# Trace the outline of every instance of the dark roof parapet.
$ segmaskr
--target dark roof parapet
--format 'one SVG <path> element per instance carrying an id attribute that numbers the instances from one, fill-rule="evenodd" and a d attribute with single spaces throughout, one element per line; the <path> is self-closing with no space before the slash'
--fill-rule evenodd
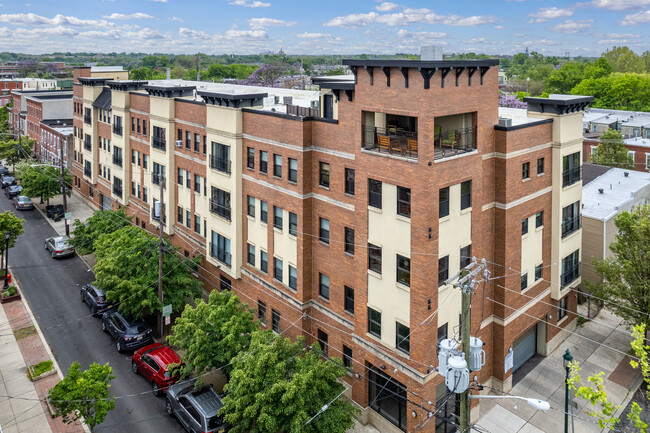
<path id="1" fill-rule="evenodd" d="M 237 108 L 244 107 L 251 107 L 263 105 L 263 98 L 267 97 L 268 93 L 233 94 L 229 93 L 224 93 L 205 91 L 197 91 L 198 95 L 203 99 L 206 104 L 211 105 L 231 107 Z"/>
<path id="2" fill-rule="evenodd" d="M 563 97 L 552 98 L 532 97 L 525 97 L 524 100 L 528 105 L 527 110 L 529 111 L 543 113 L 551 113 L 559 115 L 567 114 L 585 110 L 594 99 L 594 96 L 578 96 L 562 95 Z"/>
<path id="3" fill-rule="evenodd" d="M 127 91 L 140 90 L 144 88 L 148 81 L 117 81 L 113 80 L 107 82 L 107 84 L 111 90 L 122 91 Z"/>
<path id="4" fill-rule="evenodd" d="M 498 59 L 466 60 L 441 60 L 429 61 L 396 59 L 392 60 L 373 60 L 351 59 L 342 60 L 343 65 L 366 67 L 385 67 L 426 69 L 437 68 L 473 67 L 487 67 L 496 66 L 500 63 Z"/>
<path id="5" fill-rule="evenodd" d="M 148 85 L 144 85 L 143 88 L 147 91 L 150 96 L 154 96 L 168 98 L 173 98 L 182 97 L 193 96 L 196 89 L 196 86 L 164 86 Z"/>
<path id="6" fill-rule="evenodd" d="M 81 84 L 85 86 L 104 86 L 109 79 L 108 78 L 88 77 L 79 77 L 78 79 Z"/>

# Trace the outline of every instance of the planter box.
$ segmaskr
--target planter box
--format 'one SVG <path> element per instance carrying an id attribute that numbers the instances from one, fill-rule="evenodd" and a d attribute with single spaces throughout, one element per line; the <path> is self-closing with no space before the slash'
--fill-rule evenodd
<path id="1" fill-rule="evenodd" d="M 4 297 L 0 296 L 0 303 L 3 304 L 17 300 L 20 300 L 21 298 L 20 292 L 17 291 L 17 292 L 15 295 L 7 297 Z"/>
<path id="2" fill-rule="evenodd" d="M 29 378 L 34 382 L 43 378 L 56 374 L 56 370 L 53 366 L 50 370 L 46 371 L 38 376 L 34 377 L 33 372 L 34 367 L 33 365 L 28 367 L 29 373 Z"/>

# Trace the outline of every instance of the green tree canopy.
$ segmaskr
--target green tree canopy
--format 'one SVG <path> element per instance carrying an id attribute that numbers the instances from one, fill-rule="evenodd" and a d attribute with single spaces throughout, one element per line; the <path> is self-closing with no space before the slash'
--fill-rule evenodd
<path id="1" fill-rule="evenodd" d="M 611 50 L 607 50 L 602 56 L 612 66 L 613 72 L 632 73 L 641 73 L 646 72 L 644 60 L 626 46 L 619 46 L 621 47 L 614 46 Z"/>
<path id="2" fill-rule="evenodd" d="M 230 382 L 224 387 L 228 394 L 223 398 L 224 406 L 221 410 L 225 420 L 231 424 L 233 433 L 255 432 L 260 433 L 312 433 L 316 432 L 343 433 L 353 426 L 353 416 L 357 411 L 348 400 L 337 398 L 345 388 L 338 380 L 348 373 L 340 360 L 322 360 L 318 344 L 306 349 L 302 337 L 296 341 L 280 336 L 275 336 L 269 331 L 258 331 L 253 336 L 249 350 L 234 357 Z M 325 404 L 329 404 L 328 410 L 319 413 Z M 305 425 L 315 414 L 319 414 L 310 424 Z"/>
<path id="3" fill-rule="evenodd" d="M 0 213 L 0 236 L 4 236 L 4 233 L 8 232 L 10 233 L 9 244 L 9 248 L 13 248 L 15 246 L 17 237 L 24 233 L 24 224 L 25 220 L 19 218 L 11 211 L 5 211 L 4 213 Z M 2 241 L 0 244 L 0 251 L 4 255 L 6 245 L 6 241 Z"/>
<path id="4" fill-rule="evenodd" d="M 211 292 L 207 303 L 201 299 L 196 301 L 196 307 L 186 305 L 182 315 L 176 319 L 173 328 L 173 334 L 168 337 L 169 342 L 180 349 L 184 354 L 183 359 L 185 364 L 184 375 L 193 374 L 199 376 L 210 369 L 222 367 L 230 362 L 238 353 L 248 350 L 253 332 L 259 330 L 259 326 L 247 304 L 242 304 L 237 296 L 232 291 L 224 291 L 220 292 L 215 290 Z M 224 371 L 228 372 L 233 369 L 227 366 Z"/>
<path id="5" fill-rule="evenodd" d="M 615 240 L 609 247 L 614 256 L 603 260 L 594 260 L 593 264 L 597 273 L 603 279 L 600 283 L 587 282 L 587 287 L 594 295 L 604 299 L 607 307 L 624 319 L 626 323 L 633 325 L 644 325 L 646 329 L 650 329 L 650 318 L 647 314 L 650 309 L 650 205 L 643 205 L 630 212 L 624 211 L 617 216 L 614 221 L 618 231 Z"/>
<path id="6" fill-rule="evenodd" d="M 70 241 L 80 255 L 92 254 L 95 250 L 95 243 L 102 234 L 109 234 L 121 228 L 131 226 L 132 222 L 132 216 L 127 215 L 124 208 L 120 208 L 117 210 L 105 210 L 97 211 L 84 223 L 77 219 L 74 222 L 73 236 Z"/>
<path id="7" fill-rule="evenodd" d="M 97 284 L 104 289 L 109 300 L 120 302 L 120 311 L 129 316 L 141 317 L 162 311 L 162 305 L 158 297 L 158 263 L 159 251 L 157 238 L 135 226 L 129 226 L 101 236 L 94 244 L 97 262 L 94 269 Z M 165 304 L 172 304 L 173 311 L 180 311 L 189 299 L 193 299 L 199 295 L 202 284 L 190 273 L 202 259 L 201 255 L 192 260 L 175 256 L 176 248 L 165 240 L 163 262 L 163 288 Z"/>
<path id="8" fill-rule="evenodd" d="M 26 159 L 31 155 L 34 144 L 34 140 L 21 135 L 20 146 L 19 146 L 18 140 L 0 140 L 0 159 L 4 159 L 8 164 L 13 166 L 17 164 L 17 163 Z"/>
<path id="9" fill-rule="evenodd" d="M 619 131 L 611 129 L 607 129 L 600 138 L 600 142 L 596 149 L 596 152 L 592 153 L 591 158 L 591 162 L 602 165 L 620 168 L 633 168 L 634 164 L 625 146 L 623 138 Z"/>
<path id="10" fill-rule="evenodd" d="M 47 201 L 51 198 L 61 194 L 62 187 L 61 184 L 61 171 L 59 167 L 47 165 L 32 165 L 27 163 L 23 163 L 18 166 L 16 170 L 16 177 L 20 180 L 23 187 L 22 194 L 31 197 L 40 197 L 42 201 Z M 70 186 L 72 182 L 72 177 L 69 170 L 65 169 L 65 174 L 66 194 L 71 191 Z"/>
<path id="11" fill-rule="evenodd" d="M 104 420 L 109 411 L 115 408 L 115 398 L 109 396 L 110 383 L 115 377 L 109 364 L 102 365 L 95 363 L 91 364 L 88 369 L 82 371 L 80 363 L 75 361 L 68 370 L 64 378 L 59 383 L 49 390 L 49 401 L 56 411 L 56 416 L 62 416 L 64 422 L 69 424 L 78 420 L 86 423 L 91 431 Z"/>
<path id="12" fill-rule="evenodd" d="M 546 89 L 549 93 L 558 93 L 565 94 L 571 91 L 583 78 L 585 66 L 583 63 L 568 62 L 563 64 L 560 68 L 551 70 L 549 74 L 544 78 Z"/>

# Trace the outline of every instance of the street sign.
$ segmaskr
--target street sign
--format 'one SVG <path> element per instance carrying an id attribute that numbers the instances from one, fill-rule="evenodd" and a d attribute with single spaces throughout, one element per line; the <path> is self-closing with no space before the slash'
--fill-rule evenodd
<path id="1" fill-rule="evenodd" d="M 163 306 L 162 313 L 163 316 L 167 317 L 171 316 L 172 310 L 172 305 L 170 304 Z"/>
<path id="2" fill-rule="evenodd" d="M 64 216 L 65 218 L 65 220 L 71 220 L 71 212 L 65 212 Z"/>
<path id="3" fill-rule="evenodd" d="M 170 316 L 165 316 L 164 319 L 164 324 L 166 325 L 170 325 L 171 321 L 171 320 Z"/>

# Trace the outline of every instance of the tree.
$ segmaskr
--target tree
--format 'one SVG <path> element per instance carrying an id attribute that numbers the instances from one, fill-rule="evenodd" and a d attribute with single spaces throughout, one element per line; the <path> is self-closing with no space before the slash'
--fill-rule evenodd
<path id="1" fill-rule="evenodd" d="M 269 331 L 257 331 L 253 336 L 249 350 L 234 357 L 231 379 L 224 389 L 228 392 L 223 399 L 224 406 L 221 410 L 225 420 L 231 424 L 233 433 L 253 432 L 262 433 L 286 432 L 291 433 L 307 433 L 320 432 L 343 433 L 353 426 L 353 416 L 357 411 L 350 402 L 339 397 L 345 387 L 337 381 L 348 373 L 339 359 L 322 360 L 318 345 L 306 348 L 302 336 L 295 343 L 289 338 L 274 335 Z M 305 425 L 311 418 L 318 414 L 309 424 Z M 328 409 L 321 411 L 327 403 Z"/>
<path id="2" fill-rule="evenodd" d="M 284 74 L 283 70 L 279 67 L 274 65 L 268 64 L 263 64 L 245 80 L 241 84 L 258 86 L 269 87 L 274 87 L 277 80 Z"/>
<path id="3" fill-rule="evenodd" d="M 105 210 L 97 211 L 84 223 L 77 219 L 74 222 L 73 236 L 69 242 L 75 247 L 78 254 L 83 255 L 89 254 L 95 252 L 95 243 L 101 234 L 109 234 L 121 228 L 131 226 L 132 222 L 132 216 L 128 216 L 123 207 L 116 210 Z"/>
<path id="4" fill-rule="evenodd" d="M 55 416 L 63 416 L 63 421 L 69 424 L 81 419 L 92 430 L 104 420 L 108 412 L 115 408 L 115 397 L 109 397 L 110 383 L 115 377 L 109 364 L 102 365 L 95 363 L 91 364 L 87 370 L 82 371 L 79 362 L 75 361 L 68 370 L 65 377 L 49 391 L 49 401 L 56 411 Z"/>
<path id="5" fill-rule="evenodd" d="M 31 155 L 34 144 L 34 140 L 22 135 L 19 146 L 18 140 L 10 140 L 2 141 L 0 138 L 0 159 L 4 159 L 8 164 L 14 166 L 19 162 L 26 159 Z"/>
<path id="6" fill-rule="evenodd" d="M 646 70 L 646 72 L 650 73 L 650 51 L 645 51 L 641 56 L 641 57 L 644 62 Z"/>
<path id="7" fill-rule="evenodd" d="M 615 46 L 601 55 L 605 58 L 612 67 L 613 72 L 620 72 L 625 73 L 629 72 L 634 73 L 642 73 L 646 71 L 644 60 L 626 46 L 619 47 Z"/>
<path id="8" fill-rule="evenodd" d="M 242 304 L 237 296 L 232 292 L 228 290 L 220 292 L 215 290 L 211 292 L 207 303 L 201 299 L 197 300 L 195 308 L 187 304 L 182 314 L 175 321 L 172 334 L 168 338 L 169 343 L 178 347 L 184 354 L 183 359 L 185 363 L 183 374 L 185 376 L 191 373 L 199 377 L 204 373 L 214 368 L 220 368 L 229 363 L 240 352 L 248 350 L 253 332 L 259 330 L 259 326 L 247 304 Z M 228 373 L 232 368 L 223 369 Z"/>
<path id="9" fill-rule="evenodd" d="M 506 95 L 502 93 L 499 96 L 498 102 L 500 107 L 505 107 L 525 109 L 528 104 L 522 101 L 515 95 Z"/>
<path id="10" fill-rule="evenodd" d="M 585 65 L 581 63 L 569 62 L 562 65 L 560 68 L 551 70 L 544 80 L 545 82 L 546 90 L 550 93 L 559 93 L 564 94 L 569 92 L 578 84 L 583 80 Z"/>
<path id="11" fill-rule="evenodd" d="M 0 234 L 4 235 L 4 233 L 8 232 L 10 233 L 9 244 L 8 242 L 9 248 L 13 248 L 15 246 L 17 237 L 24 233 L 24 224 L 25 220 L 19 218 L 11 211 L 7 211 L 0 214 Z M 0 249 L 2 260 L 0 260 L 0 264 L 3 263 L 6 245 L 7 245 L 6 241 L 0 243 Z"/>
<path id="12" fill-rule="evenodd" d="M 622 136 L 619 131 L 611 129 L 607 129 L 600 138 L 600 142 L 596 149 L 596 152 L 591 154 L 591 163 L 620 168 L 633 168 L 633 162 L 628 155 Z"/>
<path id="13" fill-rule="evenodd" d="M 109 300 L 120 302 L 120 311 L 129 316 L 141 317 L 162 311 L 162 305 L 158 296 L 158 270 L 159 250 L 157 238 L 135 226 L 128 226 L 110 233 L 101 235 L 94 245 L 97 262 L 94 268 L 97 284 L 104 289 Z M 173 311 L 180 311 L 189 299 L 193 299 L 199 295 L 202 284 L 192 276 L 191 272 L 203 258 L 199 256 L 192 260 L 175 256 L 176 248 L 165 240 L 163 262 L 163 288 L 165 304 L 171 304 Z"/>
<path id="14" fill-rule="evenodd" d="M 614 220 L 617 230 L 616 238 L 609 247 L 614 256 L 603 260 L 593 260 L 593 264 L 598 275 L 602 278 L 602 282 L 598 283 L 586 282 L 588 288 L 594 295 L 604 299 L 607 306 L 627 323 L 633 325 L 644 325 L 646 329 L 650 329 L 650 318 L 647 314 L 650 309 L 650 241 L 650 205 L 638 206 L 633 212 L 623 211 Z"/>
<path id="15" fill-rule="evenodd" d="M 23 187 L 23 194 L 30 197 L 40 197 L 41 201 L 47 201 L 49 206 L 49 199 L 61 194 L 62 189 L 60 168 L 49 165 L 31 165 L 27 163 L 23 163 L 18 166 L 16 170 L 16 177 L 20 180 Z M 70 186 L 72 182 L 72 176 L 66 168 L 65 170 L 65 189 L 67 194 L 71 191 Z"/>
<path id="16" fill-rule="evenodd" d="M 612 67 L 605 58 L 601 57 L 595 61 L 586 65 L 584 71 L 584 78 L 599 78 L 607 76 L 612 73 Z"/>

